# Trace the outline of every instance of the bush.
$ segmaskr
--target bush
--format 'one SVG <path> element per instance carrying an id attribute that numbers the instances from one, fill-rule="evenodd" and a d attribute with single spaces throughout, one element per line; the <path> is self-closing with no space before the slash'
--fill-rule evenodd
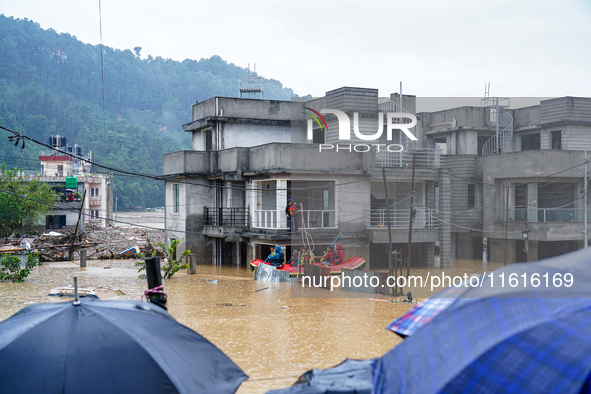
<path id="1" fill-rule="evenodd" d="M 191 251 L 187 249 L 181 255 L 179 259 L 174 259 L 176 248 L 181 241 L 174 239 L 169 247 L 164 247 L 166 246 L 159 241 L 157 244 L 161 251 L 155 250 L 153 252 L 152 257 L 155 257 L 159 254 L 164 255 L 166 263 L 161 265 L 162 275 L 164 279 L 169 279 L 177 272 L 183 269 L 187 269 L 190 265 L 186 263 L 182 265 L 182 263 L 185 258 Z M 146 276 L 143 272 L 145 269 L 145 261 L 139 261 L 134 264 L 138 267 L 138 277 L 145 280 Z"/>
<path id="2" fill-rule="evenodd" d="M 29 276 L 31 269 L 38 265 L 39 255 L 34 253 L 28 255 L 25 268 L 21 268 L 19 259 L 18 258 L 8 254 L 4 255 L 0 263 L 0 281 L 9 281 L 13 283 L 19 283 L 23 282 L 25 278 Z"/>

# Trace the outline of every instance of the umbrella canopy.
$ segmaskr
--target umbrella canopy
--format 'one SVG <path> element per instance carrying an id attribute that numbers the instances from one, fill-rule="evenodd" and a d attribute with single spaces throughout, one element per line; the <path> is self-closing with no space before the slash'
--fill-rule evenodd
<path id="1" fill-rule="evenodd" d="M 132 301 L 104 301 L 83 299 L 79 305 L 72 303 L 39 304 L 28 306 L 0 324 L 0 391 L 18 393 L 35 392 L 58 393 L 81 393 L 85 392 L 128 393 L 136 392 L 147 393 L 233 393 L 248 376 L 214 345 L 195 332 L 179 323 L 161 308 L 152 304 Z"/>
<path id="2" fill-rule="evenodd" d="M 468 281 L 462 281 L 462 283 L 449 287 L 443 289 L 433 296 L 422 301 L 387 326 L 386 328 L 396 333 L 402 337 L 405 337 L 414 334 L 420 328 L 432 320 L 436 316 L 448 307 L 471 287 Z M 477 286 L 480 283 L 473 283 Z"/>
<path id="3" fill-rule="evenodd" d="M 516 264 L 485 274 L 476 288 L 468 288 L 465 292 L 413 335 L 375 362 L 373 377 L 374 392 L 409 392 L 424 393 L 447 392 L 546 392 L 575 393 L 590 389 L 591 356 L 591 252 L 585 250 L 536 263 Z M 510 278 L 521 278 L 520 284 L 516 281 L 508 282 Z"/>
<path id="4" fill-rule="evenodd" d="M 371 394 L 372 386 L 372 367 L 375 359 L 355 360 L 347 359 L 333 368 L 325 369 L 315 369 L 308 371 L 299 377 L 298 381 L 292 386 L 284 389 L 276 390 L 271 390 L 266 394 L 343 394 L 347 393 L 356 394 Z"/>

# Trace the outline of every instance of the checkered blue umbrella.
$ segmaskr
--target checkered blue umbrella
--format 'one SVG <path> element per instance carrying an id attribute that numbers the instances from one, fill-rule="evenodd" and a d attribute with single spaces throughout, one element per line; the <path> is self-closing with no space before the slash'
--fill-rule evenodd
<path id="1" fill-rule="evenodd" d="M 376 393 L 502 392 L 559 393 L 587 392 L 591 390 L 591 252 L 585 250 L 536 263 L 515 264 L 485 275 L 479 288 L 470 288 L 417 332 L 375 362 L 373 375 L 373 388 Z"/>
<path id="2" fill-rule="evenodd" d="M 420 302 L 403 315 L 386 327 L 388 329 L 404 337 L 414 334 L 420 328 L 432 320 L 437 315 L 448 307 L 463 293 L 468 289 L 464 287 L 449 287 L 442 290 L 435 295 Z"/>

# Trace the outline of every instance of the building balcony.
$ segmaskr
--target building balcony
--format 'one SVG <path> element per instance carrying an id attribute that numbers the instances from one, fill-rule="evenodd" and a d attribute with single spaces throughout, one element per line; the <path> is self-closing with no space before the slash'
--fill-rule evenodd
<path id="1" fill-rule="evenodd" d="M 297 219 L 291 219 L 293 220 L 297 220 L 297 228 L 315 229 L 330 228 L 336 228 L 336 214 L 335 210 L 300 210 L 298 212 Z M 287 229 L 287 223 L 285 210 L 282 209 L 278 210 L 255 210 L 252 225 L 253 228 L 268 229 Z"/>
<path id="2" fill-rule="evenodd" d="M 337 151 L 333 149 L 320 152 L 318 144 L 290 143 L 270 143 L 247 148 L 245 147 L 227 149 L 219 151 L 182 151 L 164 155 L 163 160 L 163 174 L 168 177 L 187 176 L 205 177 L 220 176 L 230 180 L 259 174 L 278 173 L 325 174 L 370 174 L 375 155 L 371 153 Z"/>
<path id="3" fill-rule="evenodd" d="M 90 197 L 89 200 L 89 205 L 92 206 L 100 206 L 101 204 L 101 197 Z"/>
<path id="4" fill-rule="evenodd" d="M 439 222 L 437 219 L 437 211 L 433 208 L 429 209 L 417 210 L 413 218 L 413 229 L 434 229 L 439 228 Z M 388 214 L 386 209 L 371 209 L 368 218 L 367 227 L 372 230 L 381 229 L 388 229 Z M 409 209 L 390 209 L 390 227 L 393 229 L 404 229 L 408 231 L 410 215 Z"/>
<path id="5" fill-rule="evenodd" d="M 207 226 L 226 227 L 243 228 L 247 228 L 249 223 L 248 218 L 248 208 L 232 208 L 228 207 L 222 208 L 208 207 L 204 207 L 204 224 Z"/>
<path id="6" fill-rule="evenodd" d="M 540 223 L 566 223 L 571 222 L 580 223 L 584 223 L 584 209 L 545 208 L 533 209 L 529 208 L 526 213 L 526 209 L 509 209 L 508 216 L 509 222 L 519 222 Z M 587 218 L 589 223 L 591 223 L 591 210 L 588 210 Z"/>
<path id="7" fill-rule="evenodd" d="M 405 150 L 400 152 L 390 152 L 386 150 L 381 150 L 376 153 L 376 165 L 380 167 L 387 167 L 412 168 L 413 164 L 413 159 L 416 155 L 415 164 L 417 167 L 436 168 L 441 167 L 443 155 L 441 149 L 438 148 L 434 149 Z"/>

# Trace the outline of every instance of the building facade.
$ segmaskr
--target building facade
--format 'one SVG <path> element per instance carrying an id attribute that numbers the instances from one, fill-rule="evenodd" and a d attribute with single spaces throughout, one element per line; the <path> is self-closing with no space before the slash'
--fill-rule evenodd
<path id="1" fill-rule="evenodd" d="M 81 213 L 81 220 L 87 225 L 94 225 L 104 227 L 111 223 L 113 219 L 113 209 L 112 176 L 95 172 L 91 164 L 85 161 L 74 158 L 66 153 L 67 147 L 60 146 L 58 141 L 57 150 L 41 151 L 39 157 L 41 172 L 31 171 L 25 171 L 26 175 L 47 183 L 53 188 L 57 195 L 55 208 L 47 216 L 42 226 L 46 229 L 74 229 L 77 223 L 84 193 L 86 193 Z M 76 154 L 80 157 L 80 150 Z M 72 154 L 72 149 L 68 152 Z"/>
<path id="2" fill-rule="evenodd" d="M 411 266 L 450 266 L 451 258 L 482 259 L 485 246 L 490 261 L 532 261 L 582 247 L 584 149 L 591 144 L 591 99 L 568 97 L 541 101 L 540 105 L 512 110 L 506 100 L 494 98 L 483 100 L 482 105 L 417 113 L 417 99 L 413 96 L 379 97 L 376 89 L 345 87 L 327 92 L 324 97 L 293 102 L 215 97 L 192 106 L 192 121 L 182 127 L 192 134 L 193 150 L 164 155 L 164 175 L 166 179 L 166 239 L 180 239 L 179 248 L 195 251 L 201 263 L 244 265 L 254 258 L 266 258 L 271 245 L 280 244 L 289 252 L 313 246 L 316 256 L 337 240 L 345 249 L 348 256 L 361 256 L 375 269 L 388 267 L 389 240 L 406 262 L 411 244 Z M 417 125 L 409 129 L 416 139 L 412 141 L 404 131 L 389 126 L 394 121 L 403 123 L 404 113 L 416 114 Z M 288 229 L 285 211 L 288 198 L 299 204 L 297 229 Z M 343 140 L 338 110 L 349 118 L 350 138 Z M 404 148 L 401 152 L 389 147 L 398 144 Z"/>
<path id="3" fill-rule="evenodd" d="M 347 146 L 320 150 L 320 146 L 338 145 L 338 119 L 334 116 L 325 116 L 327 129 L 322 131 L 316 123 L 309 129 L 306 108 L 317 110 L 332 108 L 349 114 L 352 120 L 356 112 L 361 133 L 365 133 L 384 125 L 385 114 L 405 105 L 414 111 L 412 96 L 379 98 L 377 89 L 346 88 L 330 91 L 324 98 L 296 102 L 215 97 L 193 106 L 193 121 L 183 126 L 186 131 L 192 133 L 193 150 L 172 153 L 164 156 L 164 175 L 166 179 L 166 239 L 181 239 L 179 247 L 196 252 L 200 262 L 219 264 L 245 264 L 254 258 L 265 258 L 269 253 L 269 246 L 279 244 L 289 253 L 294 250 L 314 248 L 315 255 L 321 255 L 328 245 L 336 243 L 342 244 L 348 256 L 362 256 L 372 268 L 388 267 L 388 232 L 386 202 L 387 193 L 390 207 L 393 248 L 406 255 L 408 249 L 410 213 L 410 195 L 413 176 L 413 152 L 417 155 L 414 176 L 413 256 L 417 265 L 425 266 L 434 259 L 435 247 L 439 243 L 442 263 L 449 264 L 449 240 L 440 241 L 442 232 L 436 215 L 440 185 L 440 160 L 435 148 L 426 148 L 423 136 L 413 143 L 397 130 L 390 142 L 405 145 L 404 152 L 366 151 L 360 146 L 367 141 L 354 137 Z M 285 211 L 288 199 L 298 204 L 297 229 L 288 229 Z"/>

